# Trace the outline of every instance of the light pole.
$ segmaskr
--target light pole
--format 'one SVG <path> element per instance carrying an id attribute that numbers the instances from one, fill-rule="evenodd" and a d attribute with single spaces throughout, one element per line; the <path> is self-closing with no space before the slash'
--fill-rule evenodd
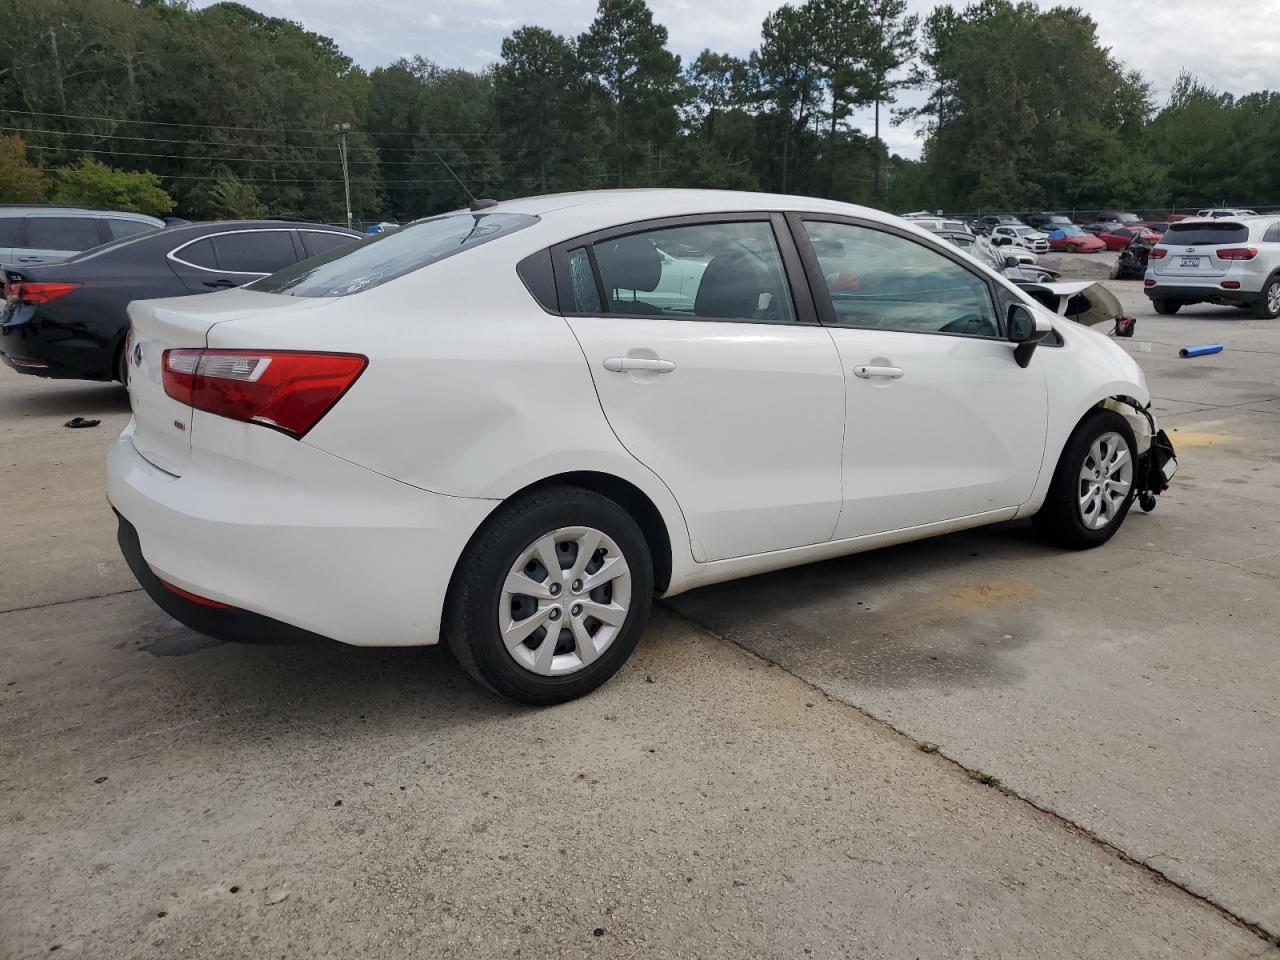
<path id="1" fill-rule="evenodd" d="M 347 151 L 347 135 L 351 128 L 351 123 L 339 123 L 333 125 L 334 131 L 340 135 L 340 155 L 344 186 L 347 228 L 351 230 L 353 220 L 352 216 L 350 186 Z"/>

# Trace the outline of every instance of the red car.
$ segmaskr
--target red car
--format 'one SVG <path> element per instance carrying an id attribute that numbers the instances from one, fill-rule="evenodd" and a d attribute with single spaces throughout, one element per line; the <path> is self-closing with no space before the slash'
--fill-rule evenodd
<path id="1" fill-rule="evenodd" d="M 1161 234 L 1144 227 L 1136 226 L 1132 228 L 1122 227 L 1097 234 L 1097 239 L 1103 241 L 1107 250 L 1117 251 L 1125 249 L 1134 238 L 1138 237 L 1154 245 L 1160 242 Z"/>
<path id="2" fill-rule="evenodd" d="M 1098 237 L 1089 233 L 1075 225 L 1065 225 L 1050 232 L 1049 237 L 1050 249 L 1054 251 L 1063 251 L 1071 253 L 1092 253 L 1101 251 L 1107 248 L 1106 243 Z"/>

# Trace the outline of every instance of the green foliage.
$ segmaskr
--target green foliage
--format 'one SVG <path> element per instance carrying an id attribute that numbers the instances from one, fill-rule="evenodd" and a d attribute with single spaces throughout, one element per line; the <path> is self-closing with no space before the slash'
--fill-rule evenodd
<path id="1" fill-rule="evenodd" d="M 337 124 L 346 124 L 353 211 L 358 218 L 405 220 L 461 206 L 471 193 L 497 197 L 611 186 L 690 186 L 794 192 L 903 209 L 1079 208 L 1280 202 L 1280 95 L 1263 92 L 1233 98 L 1184 75 L 1157 115 L 1147 85 L 1100 46 L 1094 22 L 1076 7 L 996 0 L 938 5 L 921 25 L 905 0 L 793 0 L 765 17 L 757 49 L 737 55 L 705 49 L 683 69 L 645 0 L 599 0 L 594 19 L 576 39 L 526 25 L 503 40 L 500 62 L 482 72 L 446 69 L 417 56 L 364 72 L 331 39 L 232 1 L 197 9 L 185 0 L 0 0 L 0 125 L 18 129 L 26 142 L 0 139 L 0 200 L 43 200 L 53 171 L 57 197 L 134 209 L 178 209 L 187 217 L 295 216 L 329 222 L 346 220 Z M 885 117 L 918 123 L 926 139 L 922 161 L 889 156 L 879 135 Z M 893 110 L 903 88 L 925 87 L 927 104 L 904 115 Z M 871 110 L 870 130 L 858 129 L 853 117 Z"/>
<path id="2" fill-rule="evenodd" d="M 25 143 L 18 137 L 0 136 L 0 203 L 27 204 L 44 202 L 47 196 L 48 187 L 40 170 L 32 166 L 27 160 Z"/>
<path id="3" fill-rule="evenodd" d="M 210 192 L 209 203 L 211 213 L 219 219 L 259 219 L 268 215 L 268 208 L 261 201 L 253 185 L 233 178 L 216 182 Z"/>
<path id="4" fill-rule="evenodd" d="M 55 203 L 85 206 L 155 215 L 167 215 L 174 207 L 174 200 L 161 188 L 159 178 L 153 173 L 116 170 L 86 156 L 76 164 L 54 170 L 52 199 Z"/>

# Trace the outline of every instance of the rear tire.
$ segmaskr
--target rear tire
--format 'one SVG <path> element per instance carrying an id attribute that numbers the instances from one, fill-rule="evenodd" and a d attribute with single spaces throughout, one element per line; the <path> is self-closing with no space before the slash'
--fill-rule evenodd
<path id="1" fill-rule="evenodd" d="M 1078 247 L 1074 244 L 1068 244 L 1066 247 L 1066 253 L 1074 254 L 1078 252 Z"/>
<path id="2" fill-rule="evenodd" d="M 578 487 L 556 487 L 538 491 L 503 505 L 473 538 L 454 573 L 444 615 L 444 639 L 461 667 L 471 678 L 506 697 L 536 705 L 556 704 L 581 697 L 605 683 L 628 660 L 648 622 L 653 594 L 653 562 L 645 539 L 635 520 L 615 501 Z M 577 563 L 581 551 L 590 550 L 582 564 Z"/>
<path id="3" fill-rule="evenodd" d="M 1057 465 L 1046 500 L 1033 519 L 1034 528 L 1048 541 L 1067 549 L 1086 549 L 1099 546 L 1111 538 L 1122 524 L 1136 495 L 1137 451 L 1132 429 L 1123 417 L 1111 410 L 1095 409 L 1082 420 L 1066 444 Z"/>
<path id="4" fill-rule="evenodd" d="M 1258 300 L 1252 305 L 1251 312 L 1256 319 L 1275 319 L 1280 316 L 1280 274 L 1273 274 L 1265 283 Z"/>
<path id="5" fill-rule="evenodd" d="M 1182 304 L 1179 302 L 1162 299 L 1153 299 L 1152 304 L 1157 314 L 1162 315 L 1174 315 L 1178 312 Z"/>

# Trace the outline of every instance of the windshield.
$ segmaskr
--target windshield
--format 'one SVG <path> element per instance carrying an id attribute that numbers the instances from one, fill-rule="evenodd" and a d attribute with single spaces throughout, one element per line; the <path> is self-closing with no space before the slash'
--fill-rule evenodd
<path id="1" fill-rule="evenodd" d="M 304 261 L 250 284 L 248 288 L 264 292 L 309 297 L 336 297 L 350 295 L 379 285 L 537 222 L 538 218 L 530 215 L 502 213 L 456 213 L 413 223 L 353 245 L 344 245 L 326 254 Z"/>
<path id="2" fill-rule="evenodd" d="M 1019 236 L 1028 236 L 1037 233 L 1037 231 L 1029 227 L 1019 227 L 1014 229 L 1014 233 Z"/>
<path id="3" fill-rule="evenodd" d="M 1132 213 L 1120 213 L 1116 214 L 1116 221 L 1123 223 L 1131 223 L 1138 222 L 1140 218 L 1136 215 Z"/>
<path id="4" fill-rule="evenodd" d="M 1087 234 L 1083 229 L 1075 225 L 1069 225 L 1058 228 L 1055 232 L 1067 237 L 1078 236 L 1083 236 Z"/>

